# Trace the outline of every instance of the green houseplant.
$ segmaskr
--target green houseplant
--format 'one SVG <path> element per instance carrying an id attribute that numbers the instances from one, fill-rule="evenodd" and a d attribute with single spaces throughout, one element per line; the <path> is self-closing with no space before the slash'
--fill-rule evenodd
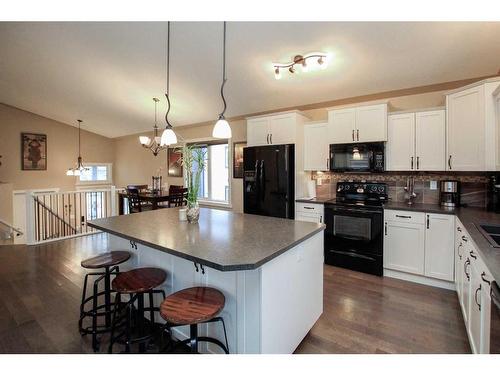
<path id="1" fill-rule="evenodd" d="M 200 188 L 202 174 L 205 168 L 205 162 L 206 150 L 199 146 L 195 145 L 184 145 L 182 149 L 182 163 L 186 173 L 186 182 L 188 191 L 187 200 L 187 218 L 190 223 L 197 223 L 198 221 L 200 212 L 198 200 L 198 196 Z"/>

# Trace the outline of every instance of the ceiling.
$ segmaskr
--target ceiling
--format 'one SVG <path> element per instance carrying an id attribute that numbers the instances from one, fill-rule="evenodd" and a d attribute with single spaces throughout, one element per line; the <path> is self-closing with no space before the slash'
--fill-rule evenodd
<path id="1" fill-rule="evenodd" d="M 273 22 L 229 22 L 227 28 L 227 117 L 235 116 L 380 92 L 493 74 L 500 69 L 500 23 L 455 23 Z M 84 120 L 84 128 L 104 136 L 115 137 L 150 130 L 153 124 L 154 110 L 153 95 L 161 98 L 159 118 L 161 127 L 164 109 L 166 34 L 166 23 L 152 22 L 125 22 L 21 23 L 1 22 L 0 27 L 0 102 L 75 126 L 77 117 Z M 171 24 L 170 92 L 172 101 L 171 122 L 176 126 L 215 120 L 222 107 L 219 92 L 222 71 L 222 23 L 206 22 L 176 22 Z M 285 71 L 281 80 L 275 80 L 271 62 L 289 61 L 295 55 L 315 51 L 328 52 L 331 57 L 327 70 L 290 75 Z"/>

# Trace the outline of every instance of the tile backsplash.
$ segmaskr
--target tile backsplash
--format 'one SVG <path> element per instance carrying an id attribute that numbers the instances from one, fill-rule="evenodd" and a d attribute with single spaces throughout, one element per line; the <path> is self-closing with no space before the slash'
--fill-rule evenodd
<path id="1" fill-rule="evenodd" d="M 393 201 L 400 202 L 404 202 L 404 188 L 409 176 L 415 177 L 415 192 L 418 194 L 414 201 L 418 203 L 435 204 L 439 203 L 439 181 L 444 180 L 457 180 L 461 182 L 461 202 L 470 206 L 479 207 L 486 207 L 486 202 L 488 175 L 486 172 L 409 172 L 389 172 L 373 174 L 336 173 L 330 172 L 311 172 L 311 178 L 317 181 L 316 188 L 317 196 L 328 196 L 335 197 L 336 191 L 336 183 L 339 181 L 364 181 L 385 182 L 389 188 L 389 198 Z M 431 190 L 430 186 L 431 181 L 437 181 L 437 190 Z"/>

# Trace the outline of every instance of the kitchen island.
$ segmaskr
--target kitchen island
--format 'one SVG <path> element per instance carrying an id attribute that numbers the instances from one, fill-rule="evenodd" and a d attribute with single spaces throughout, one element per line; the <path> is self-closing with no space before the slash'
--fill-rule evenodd
<path id="1" fill-rule="evenodd" d="M 129 268 L 151 266 L 167 270 L 168 276 L 163 288 L 167 294 L 189 287 L 200 285 L 212 286 L 222 291 L 226 299 L 225 307 L 221 314 L 226 323 L 230 353 L 292 353 L 320 316 L 323 309 L 323 224 L 309 223 L 283 219 L 236 213 L 222 210 L 202 208 L 198 225 L 179 221 L 177 207 L 91 221 L 87 225 L 108 233 L 110 240 L 110 249 L 129 247 L 134 256 Z M 223 339 L 223 329 L 216 323 L 200 324 L 200 335 Z M 188 337 L 188 327 L 176 329 L 175 334 L 180 340 Z M 199 347 L 203 351 L 218 351 L 211 345 Z"/>

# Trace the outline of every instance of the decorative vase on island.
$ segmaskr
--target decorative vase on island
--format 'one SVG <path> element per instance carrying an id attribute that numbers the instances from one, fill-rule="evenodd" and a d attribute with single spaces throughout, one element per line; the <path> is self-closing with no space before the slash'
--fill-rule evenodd
<path id="1" fill-rule="evenodd" d="M 195 224 L 199 222 L 200 209 L 198 201 L 192 203 L 188 203 L 187 210 L 187 219 L 189 223 L 193 223 Z"/>

